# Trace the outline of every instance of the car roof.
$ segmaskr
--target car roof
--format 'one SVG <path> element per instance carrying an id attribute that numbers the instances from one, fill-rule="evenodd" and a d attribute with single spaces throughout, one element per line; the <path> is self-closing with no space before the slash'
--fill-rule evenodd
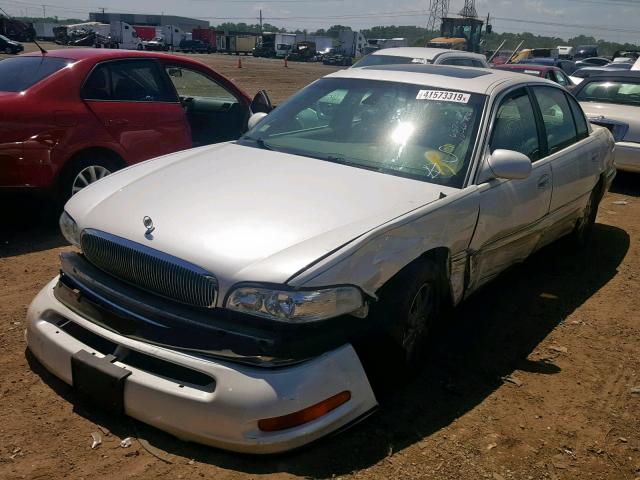
<path id="1" fill-rule="evenodd" d="M 82 60 L 93 59 L 97 61 L 107 59 L 130 58 L 156 58 L 175 59 L 175 55 L 166 54 L 158 52 L 118 49 L 86 48 L 71 48 L 67 49 L 48 50 L 45 56 L 50 57 L 61 58 L 71 60 Z M 25 56 L 42 56 L 39 51 L 22 54 Z M 182 61 L 185 60 L 190 63 L 198 63 L 182 56 L 178 58 Z"/>
<path id="2" fill-rule="evenodd" d="M 467 67 L 415 64 L 395 64 L 393 65 L 369 66 L 360 68 L 340 70 L 326 76 L 325 78 L 346 78 L 376 80 L 407 83 L 447 89 L 459 90 L 473 93 L 488 94 L 499 84 L 506 86 L 521 84 L 534 83 L 557 86 L 557 84 L 545 79 L 529 76 L 525 76 L 520 73 L 506 70 L 501 70 Z"/>
<path id="3" fill-rule="evenodd" d="M 538 71 L 545 72 L 553 70 L 562 70 L 554 65 L 540 64 L 519 63 L 517 64 L 503 64 L 494 66 L 495 69 L 504 70 L 533 70 Z"/>
<path id="4" fill-rule="evenodd" d="M 421 58 L 431 60 L 437 56 L 446 53 L 454 53 L 462 56 L 473 57 L 477 57 L 482 55 L 458 50 L 426 47 L 396 47 L 394 48 L 388 48 L 377 50 L 371 53 L 371 55 L 381 55 L 405 57 L 416 58 Z"/>

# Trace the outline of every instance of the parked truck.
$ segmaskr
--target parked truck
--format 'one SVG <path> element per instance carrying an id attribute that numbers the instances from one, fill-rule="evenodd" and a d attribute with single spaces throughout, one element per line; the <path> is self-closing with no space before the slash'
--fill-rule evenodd
<path id="1" fill-rule="evenodd" d="M 192 40 L 199 40 L 207 44 L 211 47 L 211 51 L 213 52 L 217 51 L 217 33 L 215 29 L 209 28 L 194 28 L 192 31 Z"/>
<path id="2" fill-rule="evenodd" d="M 329 65 L 335 65 L 348 66 L 352 65 L 355 60 L 365 55 L 368 43 L 364 35 L 360 31 L 345 30 L 339 31 L 338 41 L 338 45 L 323 57 L 323 63 Z"/>
<path id="3" fill-rule="evenodd" d="M 110 24 L 109 29 L 109 35 L 106 37 L 98 33 L 94 45 L 98 48 L 111 48 L 135 50 L 140 50 L 144 49 L 142 40 L 138 36 L 133 26 L 125 22 L 117 21 Z"/>
<path id="4" fill-rule="evenodd" d="M 148 41 L 152 41 L 158 37 L 155 26 L 137 25 L 133 27 L 138 36 L 143 42 Z"/>
<path id="5" fill-rule="evenodd" d="M 264 32 L 257 38 L 257 42 L 254 51 L 254 56 L 260 57 L 271 58 L 275 57 L 282 58 L 289 55 L 290 52 L 296 42 L 296 34 L 268 32 Z"/>
<path id="6" fill-rule="evenodd" d="M 179 27 L 172 25 L 162 25 L 161 36 L 163 39 L 166 46 L 170 49 L 176 49 L 179 45 L 182 40 L 186 39 L 186 34 Z"/>
<path id="7" fill-rule="evenodd" d="M 238 55 L 242 54 L 247 55 L 253 52 L 256 45 L 257 36 L 253 35 L 226 35 L 226 41 L 225 39 L 226 49 L 226 53 Z"/>
<path id="8" fill-rule="evenodd" d="M 54 28 L 60 25 L 52 22 L 35 22 L 33 25 L 35 33 L 37 39 L 42 40 L 55 40 Z"/>
<path id="9" fill-rule="evenodd" d="M 0 34 L 12 40 L 19 42 L 27 42 L 32 41 L 35 37 L 36 33 L 32 24 L 23 22 L 19 20 L 0 15 Z"/>

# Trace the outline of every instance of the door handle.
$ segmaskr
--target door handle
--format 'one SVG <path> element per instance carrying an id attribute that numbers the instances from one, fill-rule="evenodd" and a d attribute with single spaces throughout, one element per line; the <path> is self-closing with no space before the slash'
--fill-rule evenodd
<path id="1" fill-rule="evenodd" d="M 545 189 L 548 185 L 550 180 L 550 176 L 547 174 L 540 176 L 537 183 L 537 187 L 540 189 Z"/>

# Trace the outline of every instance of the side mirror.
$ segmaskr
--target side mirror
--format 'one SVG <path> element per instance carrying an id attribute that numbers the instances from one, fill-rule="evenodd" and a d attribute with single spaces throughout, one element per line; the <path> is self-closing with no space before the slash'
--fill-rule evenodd
<path id="1" fill-rule="evenodd" d="M 532 168 L 532 164 L 530 158 L 519 152 L 511 150 L 497 149 L 487 158 L 487 164 L 490 171 L 490 176 L 494 178 L 511 179 L 525 179 L 531 174 Z"/>
<path id="2" fill-rule="evenodd" d="M 262 112 L 258 112 L 251 115 L 251 116 L 248 121 L 248 129 L 251 130 L 265 117 L 267 116 L 267 113 Z"/>
<path id="3" fill-rule="evenodd" d="M 260 112 L 265 113 L 269 113 L 273 108 L 272 104 L 265 90 L 260 90 L 254 97 L 252 101 L 250 106 L 251 110 L 254 114 Z"/>

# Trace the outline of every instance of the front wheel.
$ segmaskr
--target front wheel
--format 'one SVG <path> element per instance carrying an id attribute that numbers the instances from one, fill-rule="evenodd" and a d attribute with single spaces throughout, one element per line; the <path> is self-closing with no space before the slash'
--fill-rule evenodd
<path id="1" fill-rule="evenodd" d="M 435 324 L 441 309 L 443 296 L 443 278 L 441 270 L 436 262 L 430 259 L 423 259 L 409 266 L 392 280 L 389 285 L 385 287 L 382 314 L 393 321 L 389 334 L 394 357 L 410 372 L 419 370 L 424 364 L 429 336 Z"/>

